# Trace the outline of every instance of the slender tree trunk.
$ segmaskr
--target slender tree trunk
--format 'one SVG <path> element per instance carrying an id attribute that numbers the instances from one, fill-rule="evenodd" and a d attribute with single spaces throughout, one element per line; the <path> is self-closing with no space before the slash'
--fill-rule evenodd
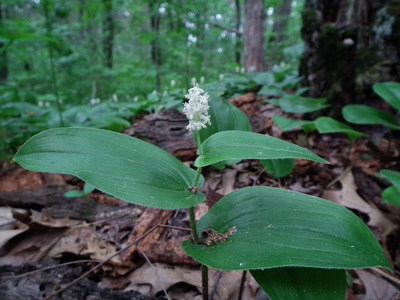
<path id="1" fill-rule="evenodd" d="M 150 25 L 151 29 L 155 36 L 151 43 L 151 56 L 152 62 L 156 67 L 157 72 L 156 81 L 156 87 L 157 91 L 160 91 L 161 85 L 161 67 L 162 63 L 161 50 L 159 40 L 160 17 L 158 10 L 159 6 L 159 1 L 155 1 L 149 0 Z"/>
<path id="2" fill-rule="evenodd" d="M 235 26 L 236 33 L 235 48 L 235 60 L 238 65 L 242 64 L 241 63 L 241 54 L 242 44 L 240 32 L 241 20 L 241 9 L 240 0 L 235 0 L 236 19 Z"/>
<path id="3" fill-rule="evenodd" d="M 282 42 L 285 38 L 285 32 L 287 28 L 290 16 L 292 9 L 292 0 L 283 0 L 281 5 L 278 6 L 274 15 L 274 21 L 273 28 L 274 40 L 276 44 Z"/>
<path id="4" fill-rule="evenodd" d="M 245 5 L 245 13 L 244 36 L 244 59 L 245 67 L 246 71 L 264 71 L 265 67 L 264 48 L 264 25 L 265 17 L 263 0 L 246 0 Z"/>
<path id="5" fill-rule="evenodd" d="M 303 22 L 302 34 L 305 44 L 305 54 L 301 64 L 301 73 L 305 80 L 305 85 L 309 86 L 309 94 L 314 97 L 327 96 L 331 102 L 338 115 L 342 106 L 351 103 L 356 103 L 363 99 L 373 98 L 371 83 L 382 81 L 400 81 L 400 2 L 393 0 L 370 1 L 356 0 L 331 1 L 325 0 L 306 0 L 304 10 L 302 14 Z"/>
<path id="6" fill-rule="evenodd" d="M 4 82 L 7 80 L 8 76 L 8 72 L 7 53 L 6 44 L 0 40 L 0 83 Z M 2 27 L 4 18 L 5 18 L 5 11 L 4 4 L 0 2 L 0 28 Z"/>
<path id="7" fill-rule="evenodd" d="M 103 42 L 104 64 L 105 66 L 111 69 L 113 65 L 113 53 L 114 33 L 114 29 L 113 10 L 112 8 L 113 0 L 103 0 L 104 15 L 103 20 Z"/>

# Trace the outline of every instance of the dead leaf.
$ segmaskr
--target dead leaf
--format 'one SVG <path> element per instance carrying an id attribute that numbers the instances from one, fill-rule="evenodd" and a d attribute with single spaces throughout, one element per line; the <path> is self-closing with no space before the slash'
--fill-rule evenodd
<path id="1" fill-rule="evenodd" d="M 326 199 L 337 203 L 348 208 L 357 210 L 369 216 L 368 225 L 379 228 L 380 231 L 386 235 L 395 229 L 396 225 L 391 222 L 375 205 L 368 203 L 360 197 L 356 191 L 357 187 L 356 187 L 353 175 L 351 169 L 347 169 L 340 177 L 339 180 L 342 186 L 341 190 L 328 190 L 324 191 L 322 197 Z"/>
<path id="2" fill-rule="evenodd" d="M 147 263 L 140 268 L 134 271 L 125 278 L 129 283 L 123 291 L 135 290 L 148 296 L 154 296 L 159 293 L 164 289 L 173 293 L 174 286 L 183 282 L 195 287 L 201 292 L 201 273 L 198 269 L 194 270 L 189 268 L 158 263 L 150 265 Z M 241 271 L 224 272 L 211 269 L 209 271 L 209 289 L 211 294 L 215 286 L 214 300 L 236 300 L 242 274 Z M 250 300 L 254 299 L 258 289 L 258 285 L 249 273 L 247 278 L 244 291 L 243 300 Z M 100 286 L 107 287 L 113 284 L 114 280 L 103 280 Z M 190 299 L 183 295 L 179 295 L 176 299 Z"/>
<path id="3" fill-rule="evenodd" d="M 355 270 L 355 271 L 363 283 L 366 291 L 365 295 L 358 299 L 365 300 L 388 299 L 399 299 L 400 291 L 396 287 L 392 285 L 387 281 L 377 276 L 366 270 Z"/>

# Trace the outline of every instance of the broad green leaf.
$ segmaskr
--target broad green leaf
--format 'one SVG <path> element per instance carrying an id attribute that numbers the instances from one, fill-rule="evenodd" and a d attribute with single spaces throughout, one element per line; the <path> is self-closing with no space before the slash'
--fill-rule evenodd
<path id="1" fill-rule="evenodd" d="M 232 104 L 218 96 L 218 94 L 214 92 L 210 92 L 210 106 L 209 113 L 211 120 L 211 125 L 204 129 L 200 130 L 200 138 L 201 142 L 205 141 L 208 137 L 218 132 L 230 130 L 237 130 L 250 131 L 251 127 L 250 123 L 246 115 L 242 111 Z"/>
<path id="2" fill-rule="evenodd" d="M 349 139 L 353 141 L 361 137 L 363 137 L 367 135 L 365 134 L 355 130 L 349 126 L 343 123 L 337 121 L 329 117 L 320 117 L 314 121 L 317 129 L 321 134 L 332 133 L 345 133 L 348 137 Z"/>
<path id="3" fill-rule="evenodd" d="M 202 145 L 203 151 L 203 155 L 198 157 L 195 162 L 195 167 L 204 167 L 224 160 L 233 159 L 275 159 L 298 158 L 306 159 L 323 163 L 329 163 L 317 155 L 308 150 L 299 146 L 271 136 L 243 131 L 224 131 L 215 134 L 206 139 Z"/>
<path id="4" fill-rule="evenodd" d="M 232 192 L 217 202 L 211 209 L 198 223 L 198 232 L 201 236 L 203 231 L 209 227 L 219 233 L 225 233 L 236 230 L 227 240 L 208 246 L 185 241 L 183 247 L 186 253 L 201 263 L 216 269 L 227 270 L 249 270 L 280 267 L 302 267 L 336 269 L 354 269 L 372 267 L 391 268 L 382 249 L 375 237 L 361 219 L 345 208 L 332 202 L 312 196 L 277 188 L 267 187 L 249 187 Z"/>
<path id="5" fill-rule="evenodd" d="M 400 190 L 395 187 L 396 186 L 391 186 L 383 191 L 382 196 L 383 201 L 386 203 L 394 205 L 400 206 Z"/>
<path id="6" fill-rule="evenodd" d="M 304 131 L 309 132 L 315 130 L 315 126 L 314 121 L 298 120 L 283 117 L 279 116 L 273 116 L 272 119 L 279 128 L 283 131 L 289 131 L 298 128 L 302 128 Z"/>
<path id="7" fill-rule="evenodd" d="M 386 82 L 384 83 L 377 83 L 373 85 L 373 88 L 374 92 L 387 102 L 393 107 L 399 111 L 400 111 L 400 83 L 396 82 Z"/>
<path id="8" fill-rule="evenodd" d="M 346 274 L 344 270 L 315 269 L 316 268 L 273 268 L 275 269 L 255 270 L 250 272 L 262 288 L 272 300 L 285 300 L 289 299 L 304 300 L 332 300 L 345 299 L 346 293 Z"/>
<path id="9" fill-rule="evenodd" d="M 318 111 L 329 106 L 330 105 L 326 105 L 327 99 L 323 98 L 314 98 L 304 97 L 296 95 L 286 95 L 279 100 L 279 105 L 285 112 L 292 113 L 307 113 L 311 112 Z"/>
<path id="10" fill-rule="evenodd" d="M 75 198 L 84 196 L 86 195 L 82 192 L 77 190 L 72 190 L 67 192 L 63 195 L 66 197 L 69 198 Z"/>
<path id="11" fill-rule="evenodd" d="M 75 175 L 100 190 L 128 202 L 151 207 L 169 209 L 178 209 L 196 205 L 204 200 L 204 194 L 199 193 L 195 194 L 188 190 L 192 185 L 196 172 L 189 168 L 165 151 L 149 143 L 121 134 L 100 129 L 86 128 L 59 128 L 45 131 L 29 139 L 16 154 L 14 160 L 23 167 L 31 171 L 58 173 Z"/>
<path id="12" fill-rule="evenodd" d="M 342 113 L 345 120 L 351 123 L 357 124 L 368 125 L 383 125 L 388 127 L 394 129 L 400 130 L 400 126 L 397 122 L 396 118 L 392 114 L 370 107 L 363 105 L 348 105 L 343 108 Z"/>
<path id="13" fill-rule="evenodd" d="M 384 176 L 399 190 L 400 190 L 400 172 L 384 169 L 386 170 L 381 170 L 380 173 Z"/>
<path id="14" fill-rule="evenodd" d="M 294 163 L 295 165 L 294 159 L 281 159 L 277 160 L 260 160 L 261 163 L 268 173 L 274 176 L 274 178 L 281 178 L 290 174 L 294 167 Z"/>

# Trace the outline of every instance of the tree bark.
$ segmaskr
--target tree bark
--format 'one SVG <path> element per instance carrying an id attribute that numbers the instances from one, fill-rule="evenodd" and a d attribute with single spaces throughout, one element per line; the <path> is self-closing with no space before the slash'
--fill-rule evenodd
<path id="1" fill-rule="evenodd" d="M 154 35 L 154 37 L 151 43 L 151 58 L 152 62 L 156 67 L 157 72 L 156 81 L 156 90 L 159 91 L 161 86 L 161 67 L 162 63 L 161 50 L 159 41 L 160 21 L 160 16 L 158 10 L 160 1 L 149 1 L 150 24 L 151 29 Z"/>
<path id="2" fill-rule="evenodd" d="M 282 42 L 285 38 L 285 34 L 292 9 L 292 0 L 283 0 L 282 4 L 277 7 L 274 16 L 273 32 L 274 36 L 274 40 L 276 44 Z"/>
<path id="3" fill-rule="evenodd" d="M 400 2 L 396 0 L 372 0 L 368 1 L 358 0 L 344 0 L 340 1 L 322 0 L 306 0 L 304 10 L 302 14 L 303 23 L 302 34 L 305 44 L 305 53 L 301 65 L 300 72 L 303 76 L 305 85 L 310 87 L 309 94 L 313 97 L 328 97 L 337 113 L 343 105 L 360 102 L 360 99 L 369 99 L 373 94 L 370 86 L 377 81 L 398 81 L 400 77 Z"/>
<path id="4" fill-rule="evenodd" d="M 240 32 L 241 20 L 241 9 L 240 0 L 235 0 L 236 19 L 235 26 L 236 33 L 235 48 L 235 60 L 238 65 L 242 64 L 241 63 L 241 51 L 242 45 Z"/>
<path id="5" fill-rule="evenodd" d="M 265 17 L 263 0 L 246 0 L 245 5 L 245 13 L 244 36 L 244 59 L 245 67 L 246 71 L 256 71 L 261 72 L 265 70 L 264 45 L 264 25 Z"/>
<path id="6" fill-rule="evenodd" d="M 8 76 L 8 70 L 7 55 L 7 51 L 6 47 L 7 47 L 6 43 L 5 43 L 0 40 L 0 83 L 4 82 L 7 80 Z M 0 26 L 1 28 L 3 24 L 3 20 L 5 16 L 5 11 L 4 4 L 0 3 Z"/>
<path id="7" fill-rule="evenodd" d="M 108 68 L 112 69 L 113 63 L 113 57 L 114 29 L 113 10 L 112 8 L 113 0 L 103 0 L 103 7 L 104 11 L 103 18 L 103 44 L 104 62 L 104 66 L 108 67 Z"/>

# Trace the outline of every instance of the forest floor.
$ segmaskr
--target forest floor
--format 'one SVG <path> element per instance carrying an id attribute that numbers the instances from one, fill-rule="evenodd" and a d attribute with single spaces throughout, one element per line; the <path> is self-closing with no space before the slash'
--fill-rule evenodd
<path id="1" fill-rule="evenodd" d="M 82 190 L 83 182 L 71 176 L 29 172 L 13 164 L 7 164 L 0 172 L 0 300 L 41 299 L 165 299 L 165 290 L 171 299 L 202 299 L 200 294 L 201 278 L 198 264 L 184 253 L 180 246 L 182 241 L 189 238 L 189 232 L 178 228 L 190 228 L 186 210 L 168 211 L 148 208 L 126 203 L 96 191 L 85 197 L 71 199 L 64 196 L 65 192 L 75 189 Z M 269 134 L 308 148 L 331 163 L 327 165 L 297 159 L 293 173 L 286 177 L 278 180 L 267 174 L 258 161 L 246 160 L 219 171 L 210 167 L 203 170 L 206 181 L 203 191 L 207 194 L 207 201 L 196 208 L 197 219 L 222 197 L 236 189 L 254 185 L 279 187 L 321 197 L 333 201 L 350 209 L 368 225 L 382 245 L 396 271 L 392 273 L 379 269 L 349 271 L 350 278 L 346 299 L 400 299 L 400 209 L 382 202 L 381 193 L 388 184 L 375 174 L 382 169 L 400 170 L 400 139 L 379 126 L 365 126 L 358 129 L 368 134 L 369 138 L 358 139 L 350 149 L 349 140 L 342 134 L 321 135 L 312 131 L 307 137 L 301 130 L 283 133 L 276 127 L 271 119 L 273 115 L 288 116 L 279 109 L 269 104 L 262 104 L 254 95 L 248 94 L 231 101 L 250 117 L 254 131 Z M 210 270 L 210 289 L 211 299 L 237 299 L 242 272 L 225 272 Z M 171 139 L 173 146 L 168 141 L 169 137 L 164 135 L 156 143 L 182 158 L 186 164 L 192 165 L 195 152 L 192 141 Z M 267 299 L 251 276 L 247 275 L 243 299 Z M 126 132 L 133 135 L 141 128 L 141 136 L 146 135 L 146 124 L 158 119 L 158 115 L 146 117 Z M 164 114 L 163 122 L 169 122 Z"/>

